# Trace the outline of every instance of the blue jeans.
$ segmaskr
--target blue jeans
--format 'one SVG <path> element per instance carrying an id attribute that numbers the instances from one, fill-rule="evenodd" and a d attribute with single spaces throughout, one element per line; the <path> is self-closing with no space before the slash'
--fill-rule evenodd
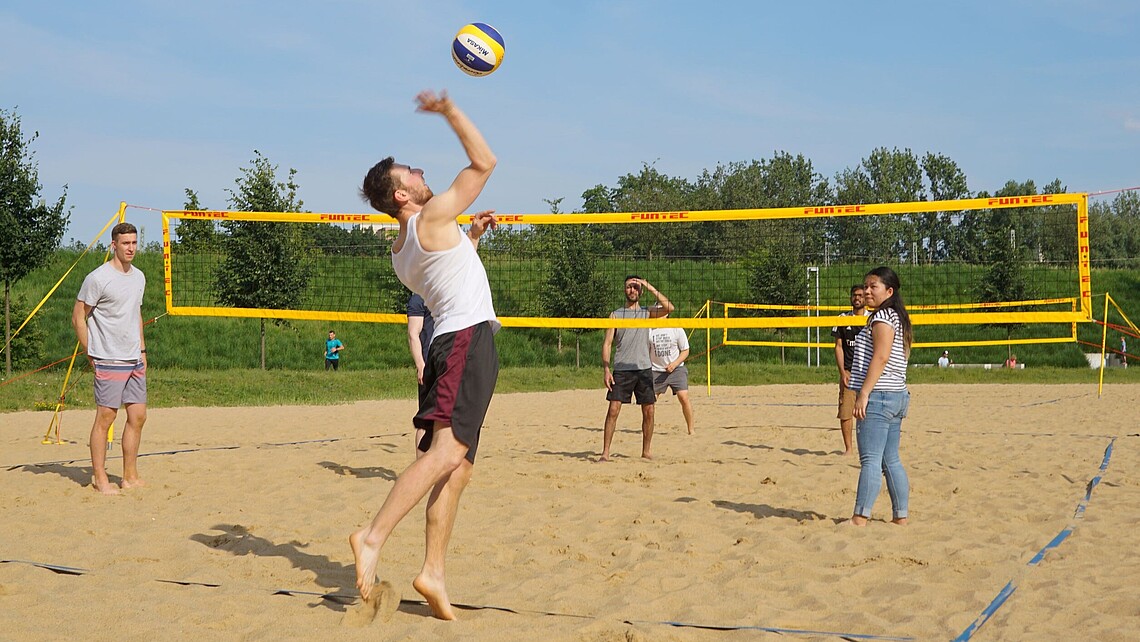
<path id="1" fill-rule="evenodd" d="M 899 448 L 902 420 L 906 417 L 910 398 L 909 391 L 872 391 L 869 396 L 865 418 L 856 422 L 857 440 L 861 465 L 854 514 L 869 518 L 874 504 L 881 488 L 881 477 L 885 475 L 888 490 L 892 503 L 894 519 L 906 518 L 908 513 L 909 481 L 899 456 Z"/>

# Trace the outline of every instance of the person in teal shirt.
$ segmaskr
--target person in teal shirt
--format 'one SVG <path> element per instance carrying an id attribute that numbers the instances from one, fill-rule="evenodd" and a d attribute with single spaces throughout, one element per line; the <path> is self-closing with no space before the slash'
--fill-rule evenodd
<path id="1" fill-rule="evenodd" d="M 336 333 L 330 329 L 328 336 L 328 340 L 326 341 L 325 358 L 325 368 L 327 372 L 330 369 L 337 371 L 339 366 L 339 353 L 343 350 L 345 346 L 340 340 L 336 338 Z"/>

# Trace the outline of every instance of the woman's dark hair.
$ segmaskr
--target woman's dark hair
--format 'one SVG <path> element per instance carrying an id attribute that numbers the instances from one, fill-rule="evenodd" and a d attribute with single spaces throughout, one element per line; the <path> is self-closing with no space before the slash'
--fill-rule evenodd
<path id="1" fill-rule="evenodd" d="M 875 276 L 880 279 L 884 286 L 893 290 L 893 294 L 878 306 L 878 310 L 889 308 L 894 310 L 898 315 L 905 348 L 909 355 L 912 339 L 912 326 L 902 298 L 900 281 L 898 276 L 890 267 L 880 266 L 868 272 L 866 276 Z"/>

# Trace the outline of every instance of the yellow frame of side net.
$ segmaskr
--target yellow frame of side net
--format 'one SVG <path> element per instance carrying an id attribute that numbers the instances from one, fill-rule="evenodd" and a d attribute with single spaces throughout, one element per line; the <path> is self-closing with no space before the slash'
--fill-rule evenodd
<path id="1" fill-rule="evenodd" d="M 897 203 L 726 210 L 573 214 L 497 214 L 497 222 L 503 225 L 619 223 L 660 224 L 681 221 L 691 222 L 879 215 L 1042 206 L 1077 205 L 1077 222 L 1079 296 L 1073 311 L 937 313 L 915 315 L 914 324 L 1077 323 L 1091 321 L 1092 315 L 1087 193 L 1074 193 Z M 176 315 L 397 323 L 406 323 L 406 315 L 387 313 L 316 311 L 220 307 L 174 306 L 172 293 L 170 219 L 355 224 L 393 224 L 398 222 L 389 215 L 365 213 L 240 212 L 214 210 L 168 210 L 162 212 L 164 291 L 167 314 Z M 837 316 L 733 319 L 715 318 L 709 314 L 703 318 L 669 318 L 669 326 L 691 329 L 734 328 L 794 328 L 846 324 L 851 320 Z M 604 318 L 499 317 L 505 327 L 602 329 L 616 327 L 661 327 L 661 320 L 617 320 Z M 461 224 L 470 223 L 471 217 L 465 214 L 456 219 Z"/>

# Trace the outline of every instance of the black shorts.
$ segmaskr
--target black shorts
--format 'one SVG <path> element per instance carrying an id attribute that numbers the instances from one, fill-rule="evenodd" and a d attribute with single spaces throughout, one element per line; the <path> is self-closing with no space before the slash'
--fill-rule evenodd
<path id="1" fill-rule="evenodd" d="M 436 422 L 450 426 L 456 439 L 469 447 L 465 458 L 474 463 L 482 425 L 496 385 L 499 363 L 492 329 L 487 321 L 468 328 L 434 337 L 430 346 L 424 372 L 424 392 L 420 397 L 420 408 L 413 420 L 414 426 L 426 431 L 418 446 L 418 450 L 426 452 L 431 443 Z"/>
<path id="2" fill-rule="evenodd" d="M 652 369 L 613 372 L 613 385 L 606 398 L 610 401 L 618 401 L 624 404 L 630 403 L 631 397 L 636 396 L 636 402 L 640 405 L 655 404 L 656 398 L 654 391 L 654 383 Z"/>

